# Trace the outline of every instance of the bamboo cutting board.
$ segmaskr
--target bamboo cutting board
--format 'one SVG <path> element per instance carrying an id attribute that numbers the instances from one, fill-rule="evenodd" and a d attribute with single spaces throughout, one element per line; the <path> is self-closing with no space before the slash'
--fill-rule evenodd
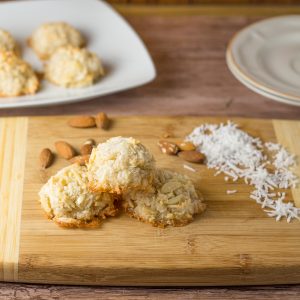
<path id="1" fill-rule="evenodd" d="M 249 198 L 250 187 L 241 182 L 229 183 L 224 181 L 224 175 L 214 176 L 214 172 L 203 165 L 192 165 L 198 171 L 194 173 L 183 168 L 183 162 L 180 158 L 163 155 L 157 147 L 157 141 L 166 133 L 173 135 L 175 140 L 180 140 L 194 128 L 204 122 L 225 122 L 226 118 L 174 117 L 115 117 L 111 128 L 108 132 L 97 129 L 74 129 L 66 125 L 68 117 L 59 117 L 21 117 L 0 119 L 0 280 L 41 283 L 116 285 L 181 285 L 185 286 L 202 285 L 234 285 L 300 283 L 300 222 L 296 221 L 290 224 L 267 217 L 260 207 Z M 88 138 L 94 138 L 98 143 L 112 136 L 132 136 L 142 141 L 153 152 L 159 167 L 166 167 L 189 175 L 203 192 L 208 208 L 202 216 L 196 217 L 194 222 L 184 227 L 159 229 L 130 218 L 122 213 L 117 217 L 108 219 L 101 228 L 85 230 L 63 229 L 45 218 L 38 202 L 38 192 L 44 182 L 59 169 L 67 165 L 66 161 L 57 158 L 53 166 L 45 171 L 38 170 L 38 158 L 40 150 L 45 147 L 54 149 L 53 142 L 64 139 L 78 148 Z M 300 155 L 300 121 L 291 121 L 244 119 L 231 118 L 239 124 L 246 131 L 267 141 L 278 141 L 294 153 Z M 300 190 L 296 189 L 288 192 L 288 198 L 300 204 Z M 225 194 L 228 189 L 237 189 L 238 193 L 231 195 Z"/>

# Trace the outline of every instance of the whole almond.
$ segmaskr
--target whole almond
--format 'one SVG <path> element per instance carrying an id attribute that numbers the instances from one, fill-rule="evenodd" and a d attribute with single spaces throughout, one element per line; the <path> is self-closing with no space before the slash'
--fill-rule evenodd
<path id="1" fill-rule="evenodd" d="M 193 143 L 189 142 L 186 142 L 184 141 L 180 143 L 179 142 L 178 146 L 181 151 L 191 151 L 196 149 L 195 145 Z"/>
<path id="2" fill-rule="evenodd" d="M 164 140 L 160 140 L 158 143 L 158 145 L 160 148 L 162 152 L 162 153 L 170 155 L 176 155 L 179 150 L 178 146 L 174 143 Z"/>
<path id="3" fill-rule="evenodd" d="M 91 153 L 93 149 L 93 145 L 91 144 L 83 144 L 80 149 L 80 153 L 83 155 L 86 155 L 91 154 Z"/>
<path id="4" fill-rule="evenodd" d="M 75 163 L 79 163 L 77 164 L 83 165 L 87 164 L 87 163 L 89 160 L 90 155 L 77 155 L 79 156 L 75 156 L 69 160 L 72 164 Z"/>
<path id="5" fill-rule="evenodd" d="M 58 154 L 62 157 L 68 160 L 75 156 L 76 155 L 76 151 L 75 150 L 70 144 L 64 141 L 59 141 L 55 142 L 55 147 Z"/>
<path id="6" fill-rule="evenodd" d="M 178 156 L 185 160 L 186 161 L 193 163 L 203 163 L 205 158 L 205 156 L 201 153 L 197 151 L 182 151 L 178 153 Z"/>
<path id="7" fill-rule="evenodd" d="M 87 144 L 91 144 L 93 146 L 97 145 L 96 144 L 95 140 L 93 139 L 89 139 L 85 141 L 83 145 Z"/>
<path id="8" fill-rule="evenodd" d="M 47 148 L 44 148 L 41 152 L 39 157 L 40 163 L 41 168 L 44 169 L 48 168 L 53 163 L 54 157 L 54 156 L 51 150 Z"/>
<path id="9" fill-rule="evenodd" d="M 91 116 L 77 116 L 73 118 L 71 118 L 68 122 L 69 126 L 77 128 L 88 128 L 95 127 L 96 125 L 95 118 Z"/>
<path id="10" fill-rule="evenodd" d="M 104 130 L 108 129 L 110 121 L 108 117 L 104 112 L 101 112 L 97 114 L 95 118 L 96 124 L 97 127 L 100 128 L 104 129 Z"/>

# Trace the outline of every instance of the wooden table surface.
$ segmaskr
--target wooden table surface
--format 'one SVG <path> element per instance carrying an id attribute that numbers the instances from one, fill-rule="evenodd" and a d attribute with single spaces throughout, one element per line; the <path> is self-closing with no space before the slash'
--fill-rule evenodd
<path id="1" fill-rule="evenodd" d="M 117 7 L 124 15 L 141 36 L 147 45 L 156 65 L 158 76 L 153 82 L 145 86 L 116 94 L 80 103 L 52 107 L 0 110 L 0 116 L 27 115 L 79 114 L 90 113 L 97 111 L 105 111 L 110 114 L 154 114 L 219 115 L 272 118 L 300 119 L 300 108 L 274 102 L 256 94 L 243 86 L 231 75 L 226 66 L 225 59 L 225 50 L 230 37 L 239 29 L 267 15 L 290 13 L 300 13 L 300 7 L 272 7 L 234 6 L 227 8 L 217 6 L 193 7 L 164 7 L 122 6 Z M 152 299 L 283 299 L 300 299 L 300 285 L 287 286 L 212 288 L 165 289 L 96 287 L 77 287 L 0 283 L 0 299 L 114 299 Z"/>

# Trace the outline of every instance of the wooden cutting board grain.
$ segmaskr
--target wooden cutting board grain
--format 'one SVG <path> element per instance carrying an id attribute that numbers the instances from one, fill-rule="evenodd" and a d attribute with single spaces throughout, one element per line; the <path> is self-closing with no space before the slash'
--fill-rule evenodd
<path id="1" fill-rule="evenodd" d="M 180 140 L 194 128 L 204 122 L 224 122 L 227 118 L 179 117 L 114 117 L 111 129 L 107 131 L 96 129 L 79 129 L 69 128 L 66 124 L 69 117 L 59 117 L 22 117 L 0 118 L 0 280 L 41 283 L 61 283 L 66 284 L 183 286 L 204 285 L 234 285 L 300 283 L 300 222 L 296 221 L 288 225 L 285 221 L 278 222 L 268 217 L 256 203 L 249 199 L 250 187 L 240 182 L 225 182 L 222 175 L 214 176 L 214 172 L 203 165 L 192 165 L 198 171 L 194 173 L 183 168 L 183 161 L 178 158 L 164 155 L 158 150 L 157 141 L 165 132 L 174 136 L 173 140 Z M 108 219 L 101 228 L 89 230 L 59 228 L 52 222 L 45 218 L 38 202 L 38 191 L 51 175 L 69 163 L 57 157 L 53 166 L 45 171 L 38 170 L 38 156 L 41 149 L 47 147 L 54 149 L 53 142 L 63 139 L 78 148 L 88 137 L 100 142 L 117 135 L 132 136 L 142 141 L 153 152 L 159 167 L 166 167 L 189 175 L 203 192 L 209 209 L 201 216 L 197 217 L 194 222 L 184 227 L 159 229 L 130 218 L 122 213 L 117 217 Z M 235 121 L 246 131 L 267 141 L 280 141 L 291 151 L 300 155 L 300 121 L 290 121 L 247 119 L 230 119 Z M 300 198 L 299 189 L 288 192 L 288 198 L 299 202 Z M 237 189 L 238 193 L 231 195 L 225 194 L 228 189 Z"/>

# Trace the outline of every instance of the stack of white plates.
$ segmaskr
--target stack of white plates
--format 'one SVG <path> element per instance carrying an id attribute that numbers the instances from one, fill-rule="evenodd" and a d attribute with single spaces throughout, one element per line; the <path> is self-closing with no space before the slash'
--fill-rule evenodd
<path id="1" fill-rule="evenodd" d="M 264 96 L 277 101 L 293 105 L 300 106 L 300 16 L 287 16 L 277 17 L 258 22 L 245 28 L 236 34 L 230 42 L 227 51 L 226 56 L 228 67 L 236 78 L 242 83 L 250 89 Z"/>

